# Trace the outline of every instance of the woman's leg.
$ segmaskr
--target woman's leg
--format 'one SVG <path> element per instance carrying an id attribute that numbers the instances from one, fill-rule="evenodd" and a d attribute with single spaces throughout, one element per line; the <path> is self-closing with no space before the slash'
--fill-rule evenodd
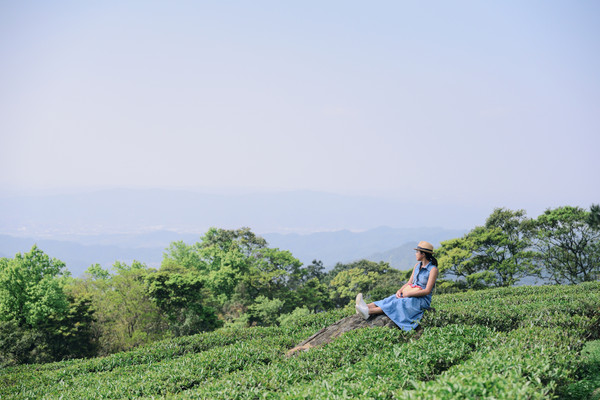
<path id="1" fill-rule="evenodd" d="M 372 314 L 383 314 L 383 310 L 379 307 L 377 306 L 373 303 L 370 303 L 368 304 L 367 305 L 370 316 Z"/>

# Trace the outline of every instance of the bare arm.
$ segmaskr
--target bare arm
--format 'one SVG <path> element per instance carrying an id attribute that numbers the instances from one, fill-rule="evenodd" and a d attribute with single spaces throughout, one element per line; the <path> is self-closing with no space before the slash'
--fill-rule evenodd
<path id="1" fill-rule="evenodd" d="M 406 297 L 406 295 L 404 295 L 404 292 L 408 289 L 410 289 L 410 286 L 413 282 L 414 274 L 414 269 L 413 267 L 413 271 L 408 281 L 397 291 L 396 296 L 398 298 L 402 297 Z"/>
<path id="2" fill-rule="evenodd" d="M 434 286 L 437 279 L 438 273 L 438 268 L 432 268 L 430 272 L 427 284 L 425 288 L 421 289 L 418 287 L 413 287 L 415 288 L 409 286 L 402 291 L 403 297 L 420 297 L 428 295 L 432 292 Z M 412 275 L 411 278 L 412 281 Z"/>

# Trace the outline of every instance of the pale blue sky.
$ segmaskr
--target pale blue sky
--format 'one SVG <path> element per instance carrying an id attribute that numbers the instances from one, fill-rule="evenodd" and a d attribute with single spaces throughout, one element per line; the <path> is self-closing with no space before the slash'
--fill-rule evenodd
<path id="1" fill-rule="evenodd" d="M 427 1 L 258 1 L 71 1 L 0 1 L 0 188 L 12 191 L 108 187 L 169 187 L 220 190 L 314 190 L 345 194 L 362 194 L 475 206 L 503 206 L 538 210 L 564 204 L 585 206 L 600 202 L 600 138 L 600 1 Z"/>

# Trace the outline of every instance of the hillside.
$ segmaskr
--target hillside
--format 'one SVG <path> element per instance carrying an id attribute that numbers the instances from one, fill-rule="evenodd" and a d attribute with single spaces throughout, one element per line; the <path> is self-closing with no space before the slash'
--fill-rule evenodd
<path id="1" fill-rule="evenodd" d="M 409 270 L 415 263 L 414 250 L 414 243 L 409 242 L 386 251 L 377 252 L 370 255 L 365 258 L 371 261 L 378 262 L 382 261 L 387 263 L 394 268 L 402 270 Z"/>
<path id="2" fill-rule="evenodd" d="M 448 295 L 435 295 L 433 305 L 437 311 L 427 313 L 420 332 L 375 327 L 348 332 L 330 344 L 286 358 L 285 351 L 320 329 L 350 314 L 352 310 L 340 310 L 302 317 L 284 326 L 218 330 L 193 336 L 163 341 L 127 352 L 101 358 L 6 368 L 0 371 L 0 399 L 41 398 L 86 399 L 97 398 L 250 399 L 263 398 L 286 399 L 315 398 L 395 398 L 399 399 L 454 398 L 548 399 L 557 396 L 567 399 L 592 398 L 592 393 L 600 384 L 596 371 L 600 365 L 599 351 L 593 352 L 600 338 L 600 281 L 573 286 L 514 287 Z"/>

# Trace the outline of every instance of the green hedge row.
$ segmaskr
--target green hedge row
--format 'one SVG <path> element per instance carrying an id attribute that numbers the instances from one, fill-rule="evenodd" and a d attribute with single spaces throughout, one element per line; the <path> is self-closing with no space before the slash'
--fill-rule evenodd
<path id="1" fill-rule="evenodd" d="M 445 371 L 432 382 L 417 382 L 412 390 L 400 392 L 396 398 L 403 399 L 467 399 L 480 398 L 509 399 L 543 399 L 551 397 L 558 387 L 567 384 L 574 376 L 577 366 L 578 355 L 584 342 L 559 328 L 541 328 L 529 327 L 519 329 L 506 333 L 500 333 L 489 341 L 470 359 Z"/>
<path id="2" fill-rule="evenodd" d="M 428 381 L 449 368 L 470 358 L 472 353 L 477 349 L 494 333 L 489 328 L 473 326 L 469 327 L 452 325 L 441 328 L 427 328 L 419 339 L 395 345 L 388 342 L 380 343 L 377 351 L 371 353 L 355 364 L 346 366 L 332 373 L 324 374 L 320 379 L 302 383 L 286 388 L 273 397 L 286 399 L 317 398 L 347 399 L 354 398 L 392 398 L 397 391 L 411 387 L 415 381 Z"/>
<path id="3" fill-rule="evenodd" d="M 529 286 L 505 288 L 436 296 L 433 305 L 437 311 L 426 313 L 422 321 L 423 326 L 443 326 L 451 324 L 484 325 L 500 331 L 508 331 L 522 327 L 532 326 L 557 327 L 570 330 L 575 329 L 589 340 L 600 339 L 600 282 L 590 282 L 578 285 L 544 286 Z"/>
<path id="4" fill-rule="evenodd" d="M 0 399 L 98 399 L 121 398 L 226 399 L 375 398 L 404 399 L 427 398 L 468 398 L 525 399 L 548 398 L 577 387 L 577 381 L 583 373 L 581 350 L 586 342 L 600 335 L 600 282 L 569 286 L 519 287 L 434 296 L 435 312 L 427 313 L 422 322 L 423 332 L 408 332 L 386 328 L 362 329 L 348 332 L 329 344 L 288 358 L 284 352 L 320 329 L 348 315 L 352 310 L 346 309 L 300 317 L 284 326 L 267 328 L 223 329 L 198 335 L 159 342 L 130 351 L 102 358 L 13 367 L 0 370 Z"/>

